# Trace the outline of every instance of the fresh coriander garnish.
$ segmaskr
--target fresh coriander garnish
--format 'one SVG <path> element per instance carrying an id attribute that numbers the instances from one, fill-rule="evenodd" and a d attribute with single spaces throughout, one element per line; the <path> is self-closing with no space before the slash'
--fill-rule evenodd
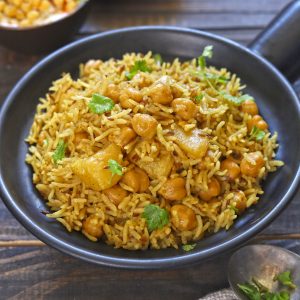
<path id="1" fill-rule="evenodd" d="M 161 65 L 163 62 L 163 60 L 160 54 L 155 54 L 153 57 L 155 62 L 157 65 Z"/>
<path id="2" fill-rule="evenodd" d="M 139 72 L 137 71 L 146 72 L 151 72 L 151 70 L 147 65 L 146 61 L 144 60 L 140 60 L 136 61 L 133 67 L 132 66 L 129 72 L 126 72 L 125 76 L 126 76 L 128 80 L 130 80 Z"/>
<path id="3" fill-rule="evenodd" d="M 200 67 L 203 72 L 206 66 L 206 58 L 212 58 L 213 52 L 213 46 L 211 45 L 209 45 L 205 47 L 203 51 L 201 56 L 198 57 L 198 64 Z"/>
<path id="4" fill-rule="evenodd" d="M 236 105 L 240 105 L 247 100 L 251 100 L 254 101 L 253 97 L 247 94 L 245 94 L 241 96 L 233 96 L 228 93 L 224 91 L 221 91 L 220 94 L 223 98 Z"/>
<path id="5" fill-rule="evenodd" d="M 263 139 L 266 134 L 263 130 L 261 130 L 255 126 L 254 125 L 250 133 L 250 139 L 256 139 L 254 140 L 259 141 Z"/>
<path id="6" fill-rule="evenodd" d="M 228 208 L 233 210 L 235 213 L 239 213 L 239 209 L 236 207 L 232 205 L 229 205 Z"/>
<path id="7" fill-rule="evenodd" d="M 290 291 L 284 289 L 279 291 L 280 292 L 271 292 L 256 279 L 252 277 L 252 281 L 244 284 L 239 284 L 237 285 L 242 292 L 246 295 L 248 299 L 253 300 L 290 300 L 290 295 L 291 297 Z M 292 280 L 290 271 L 285 271 L 275 276 L 274 281 L 277 281 L 283 285 L 291 289 L 295 289 L 296 287 Z"/>
<path id="8" fill-rule="evenodd" d="M 228 80 L 230 80 L 226 77 L 221 75 L 205 72 L 205 75 L 207 79 L 213 80 L 217 82 L 218 83 L 227 83 Z"/>
<path id="9" fill-rule="evenodd" d="M 192 250 L 196 247 L 196 243 L 192 244 L 186 244 L 182 246 L 182 249 L 187 252 Z"/>
<path id="10" fill-rule="evenodd" d="M 249 298 L 247 299 L 254 300 L 261 300 L 261 294 L 257 287 L 253 284 L 247 283 L 243 284 L 239 284 L 237 285 L 240 290 Z"/>
<path id="11" fill-rule="evenodd" d="M 200 103 L 202 100 L 204 96 L 203 94 L 199 94 L 201 95 L 197 95 L 194 99 L 196 103 Z"/>
<path id="12" fill-rule="evenodd" d="M 274 279 L 275 280 L 279 281 L 281 284 L 286 286 L 292 289 L 295 289 L 296 287 L 296 286 L 293 282 L 291 277 L 291 273 L 290 271 L 287 271 L 283 272 L 277 275 Z"/>
<path id="13" fill-rule="evenodd" d="M 67 145 L 68 144 L 65 144 L 63 140 L 59 140 L 59 141 L 55 150 L 52 156 L 54 162 L 56 165 L 58 161 L 62 160 L 65 156 L 65 152 Z"/>
<path id="14" fill-rule="evenodd" d="M 121 165 L 116 161 L 112 159 L 109 159 L 108 162 L 108 169 L 111 171 L 112 175 L 112 176 L 117 175 L 122 176 L 123 172 L 123 169 Z"/>
<path id="15" fill-rule="evenodd" d="M 102 114 L 104 113 L 112 110 L 115 104 L 113 100 L 105 96 L 95 93 L 94 95 L 93 93 L 92 99 L 88 104 L 89 110 L 94 113 L 98 114 Z"/>
<path id="16" fill-rule="evenodd" d="M 150 232 L 156 229 L 159 229 L 163 227 L 169 223 L 169 216 L 167 211 L 168 210 L 160 208 L 158 205 L 150 204 L 146 206 L 145 205 L 144 211 L 142 215 L 142 217 L 146 219 L 147 225 Z"/>

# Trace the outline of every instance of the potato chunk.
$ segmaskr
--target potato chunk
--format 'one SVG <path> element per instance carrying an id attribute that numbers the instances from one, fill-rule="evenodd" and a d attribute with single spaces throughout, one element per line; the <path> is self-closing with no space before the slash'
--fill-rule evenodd
<path id="1" fill-rule="evenodd" d="M 122 158 L 122 153 L 120 147 L 114 144 L 110 144 L 109 146 L 90 157 L 81 159 L 78 159 L 72 163 L 71 168 L 75 175 L 77 175 L 87 187 L 97 191 L 107 189 L 115 185 L 122 177 L 116 174 L 112 177 L 112 172 L 108 169 L 107 170 L 108 162 L 110 159 L 114 160 L 121 164 Z"/>
<path id="2" fill-rule="evenodd" d="M 187 153 L 191 157 L 196 159 L 201 158 L 206 154 L 209 144 L 208 138 L 203 136 L 201 129 L 196 128 L 188 132 L 186 132 L 182 129 L 180 127 L 176 127 L 174 131 L 174 135 L 176 139 L 175 141 L 182 150 Z"/>
<path id="3" fill-rule="evenodd" d="M 162 177 L 168 177 L 171 171 L 172 167 L 174 163 L 174 159 L 170 153 L 166 151 L 162 151 L 159 156 L 151 162 L 145 162 L 139 161 L 135 163 L 142 169 L 145 170 L 148 175 L 151 179 L 156 179 Z"/>

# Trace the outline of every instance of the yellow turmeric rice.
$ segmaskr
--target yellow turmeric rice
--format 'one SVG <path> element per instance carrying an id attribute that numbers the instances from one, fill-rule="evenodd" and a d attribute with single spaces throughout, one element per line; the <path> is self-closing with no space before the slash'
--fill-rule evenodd
<path id="1" fill-rule="evenodd" d="M 113 247 L 134 250 L 151 248 L 160 249 L 188 244 L 187 250 L 192 249 L 194 241 L 201 239 L 207 234 L 230 228 L 236 218 L 242 218 L 242 213 L 258 201 L 263 192 L 260 183 L 268 174 L 284 164 L 275 159 L 275 154 L 277 134 L 269 132 L 267 123 L 260 114 L 255 100 L 249 95 L 241 93 L 244 87 L 237 76 L 222 68 L 208 67 L 206 61 L 212 56 L 212 47 L 207 46 L 199 58 L 184 62 L 176 59 L 172 62 L 163 62 L 159 55 L 130 53 L 124 55 L 122 59 L 91 60 L 81 65 L 79 78 L 72 78 L 68 72 L 53 83 L 45 97 L 40 100 L 27 141 L 30 145 L 26 161 L 33 169 L 33 182 L 49 207 L 48 216 L 63 224 L 68 231 L 79 231 L 92 241 L 102 240 Z"/>

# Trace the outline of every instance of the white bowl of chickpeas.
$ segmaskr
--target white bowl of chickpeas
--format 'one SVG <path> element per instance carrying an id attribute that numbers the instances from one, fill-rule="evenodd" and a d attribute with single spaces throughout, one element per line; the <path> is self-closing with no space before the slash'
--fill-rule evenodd
<path id="1" fill-rule="evenodd" d="M 87 14 L 89 1 L 87 0 L 11 0 L 0 0 L 0 41 L 1 45 L 19 52 L 28 53 L 40 53 L 49 51 L 57 48 L 62 45 L 72 37 L 83 23 Z"/>

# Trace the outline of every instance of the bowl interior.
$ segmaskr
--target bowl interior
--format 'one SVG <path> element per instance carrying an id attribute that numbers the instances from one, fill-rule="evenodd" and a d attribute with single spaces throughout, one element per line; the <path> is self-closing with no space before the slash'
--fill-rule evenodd
<path id="1" fill-rule="evenodd" d="M 300 130 L 299 106 L 295 95 L 288 84 L 273 67 L 238 45 L 212 35 L 189 30 L 165 28 L 139 28 L 112 32 L 92 37 L 66 47 L 51 55 L 34 68 L 25 76 L 8 97 L 1 113 L 0 124 L 0 167 L 2 195 L 7 205 L 23 225 L 42 240 L 59 249 L 78 257 L 108 265 L 135 267 L 155 267 L 176 265 L 207 257 L 241 243 L 261 229 L 281 211 L 295 187 L 297 174 L 299 166 L 300 146 L 296 138 Z M 103 242 L 92 243 L 78 233 L 69 233 L 58 223 L 45 217 L 40 211 L 46 208 L 43 198 L 36 192 L 32 182 L 32 169 L 24 163 L 28 145 L 24 142 L 31 125 L 39 97 L 44 96 L 52 81 L 59 77 L 62 72 L 70 72 L 75 78 L 78 73 L 78 65 L 90 59 L 100 58 L 104 60 L 112 57 L 119 58 L 126 52 L 140 52 L 145 53 L 151 49 L 154 53 L 160 53 L 166 61 L 178 57 L 182 60 L 198 57 L 206 45 L 214 45 L 214 54 L 210 64 L 225 67 L 238 75 L 247 86 L 246 92 L 255 97 L 262 114 L 269 124 L 272 132 L 278 131 L 280 146 L 276 157 L 285 162 L 285 166 L 279 169 L 276 173 L 270 174 L 264 184 L 265 193 L 257 204 L 251 208 L 237 220 L 230 230 L 217 233 L 198 242 L 194 250 L 187 253 L 181 250 L 169 249 L 164 250 L 132 251 L 114 249 Z"/>

